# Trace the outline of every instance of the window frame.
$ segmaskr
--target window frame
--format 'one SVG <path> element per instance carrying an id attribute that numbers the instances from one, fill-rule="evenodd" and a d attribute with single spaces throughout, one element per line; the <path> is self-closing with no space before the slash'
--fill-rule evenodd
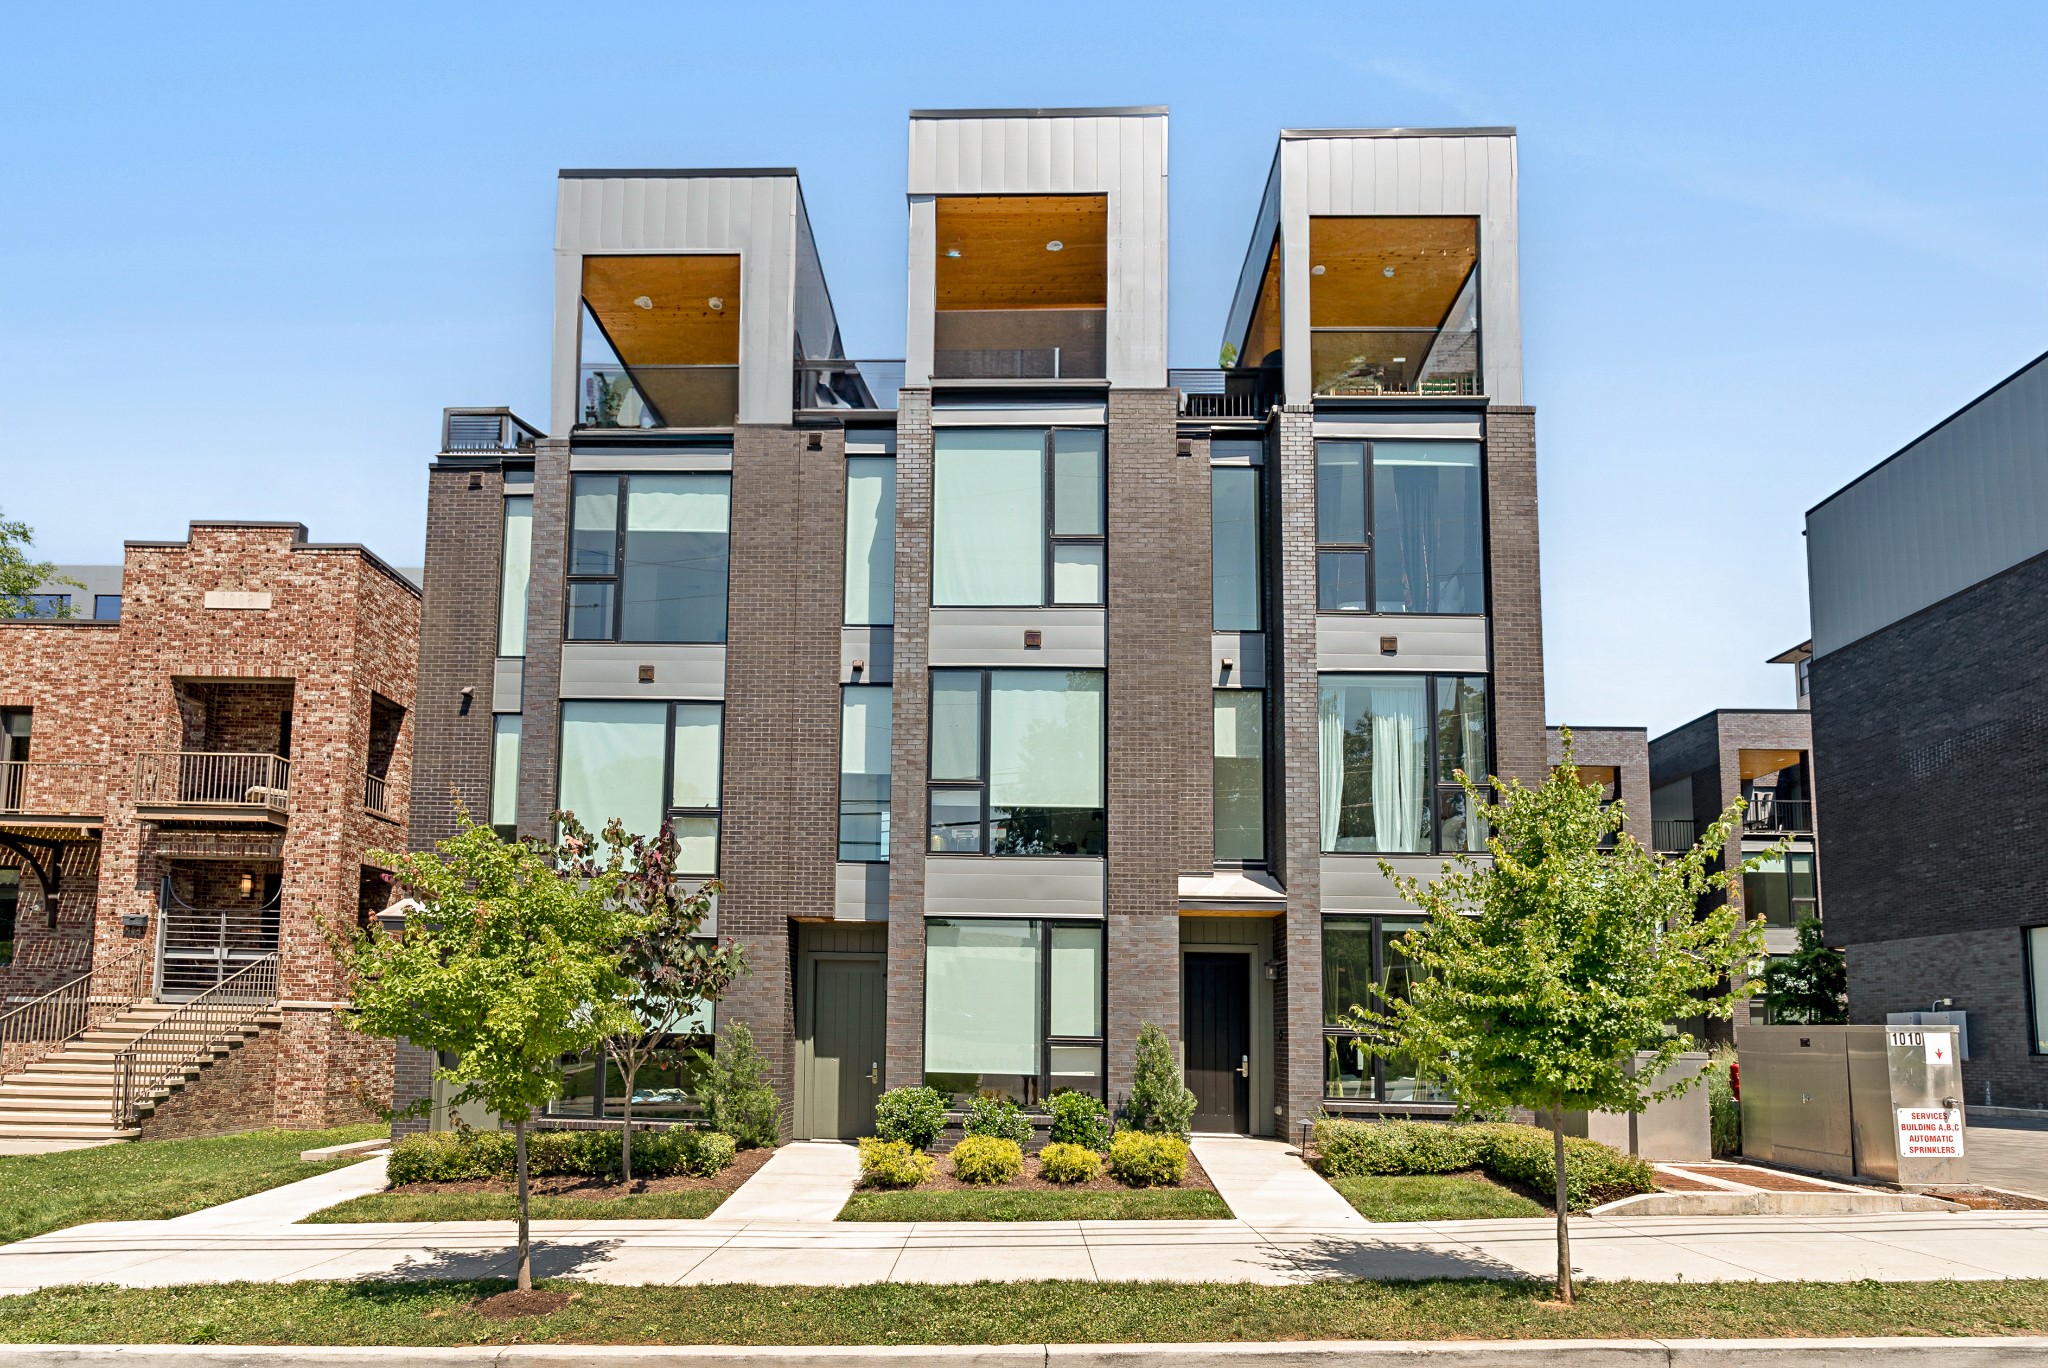
<path id="1" fill-rule="evenodd" d="M 532 539 L 535 496 L 529 485 L 523 492 L 502 494 L 497 595 L 498 609 L 494 652 L 499 659 L 525 658 L 530 625 L 527 601 L 521 601 L 517 607 L 520 650 L 516 656 L 507 655 L 505 649 L 509 619 L 506 601 L 509 533 L 512 525 L 511 506 L 514 500 L 523 500 L 526 506 L 527 530 L 527 562 L 526 573 L 529 601 L 532 581 Z M 573 518 L 573 492 L 570 510 Z"/>
<path id="2" fill-rule="evenodd" d="M 1489 460 L 1485 439 L 1422 436 L 1378 439 L 1334 436 L 1315 438 L 1312 486 L 1315 490 L 1316 614 L 1346 617 L 1487 617 L 1491 610 L 1491 552 L 1488 496 Z M 1471 613 L 1419 612 L 1380 609 L 1377 588 L 1379 562 L 1376 543 L 1376 448 L 1381 440 L 1418 443 L 1440 442 L 1449 445 L 1469 445 L 1478 447 L 1478 521 L 1476 532 L 1481 562 L 1481 608 Z M 1324 542 L 1321 538 L 1320 478 L 1322 452 L 1327 445 L 1358 443 L 1363 449 L 1363 542 Z M 1322 559 L 1325 554 L 1362 553 L 1365 559 L 1364 600 L 1367 606 L 1357 609 L 1323 607 Z"/>
<path id="3" fill-rule="evenodd" d="M 964 430 L 980 431 L 1037 432 L 1041 438 L 1041 507 L 1039 517 L 1039 542 L 1042 548 L 1039 601 L 1035 604 L 942 604 L 937 601 L 938 532 L 935 506 L 931 554 L 934 562 L 929 577 L 930 608 L 982 611 L 1107 607 L 1110 569 L 1107 554 L 1109 463 L 1106 426 L 1068 423 L 1042 426 L 1021 424 L 993 424 L 970 429 L 940 428 L 934 435 L 934 498 L 936 494 L 936 467 L 944 434 Z M 1098 520 L 1103 532 L 1095 534 L 1061 534 L 1055 532 L 1056 475 L 1055 464 L 1056 434 L 1062 432 L 1088 432 L 1101 437 L 1102 478 L 1098 487 Z M 1055 548 L 1062 545 L 1096 545 L 1102 547 L 1102 596 L 1093 602 L 1061 602 L 1054 594 Z"/>
<path id="4" fill-rule="evenodd" d="M 1268 614 L 1266 600 L 1268 576 L 1266 572 L 1267 528 L 1267 481 L 1264 461 L 1226 459 L 1219 461 L 1211 457 L 1211 633 L 1259 633 L 1264 631 Z M 1253 625 L 1248 627 L 1224 627 L 1217 621 L 1217 562 L 1215 542 L 1216 479 L 1222 472 L 1248 471 L 1253 487 Z"/>
<path id="5" fill-rule="evenodd" d="M 680 817 L 710 817 L 714 823 L 714 867 L 708 871 L 678 868 L 674 871 L 685 878 L 721 878 L 724 854 L 722 813 L 724 781 L 726 776 L 728 736 L 725 721 L 727 706 L 725 699 L 686 698 L 661 700 L 633 699 L 563 699 L 557 704 L 553 807 L 560 811 L 565 748 L 561 744 L 567 709 L 579 703 L 632 703 L 663 708 L 663 756 L 660 789 L 661 819 L 672 824 Z M 718 806 L 710 808 L 677 806 L 673 803 L 675 752 L 676 711 L 677 707 L 707 707 L 716 707 L 719 717 L 719 759 Z M 638 833 L 651 838 L 658 836 L 658 832 Z M 595 835 L 602 826 L 589 827 Z"/>
<path id="6" fill-rule="evenodd" d="M 841 519 L 841 617 L 846 620 L 852 563 L 852 492 L 854 462 L 888 462 L 891 469 L 889 515 L 879 530 L 879 536 L 891 543 L 891 565 L 894 570 L 894 544 L 899 492 L 896 484 L 895 452 L 850 451 L 843 453 L 842 466 L 846 508 Z M 881 623 L 842 621 L 842 627 L 869 628 L 889 628 L 894 626 L 894 588 L 898 577 L 891 573 L 889 620 Z"/>
<path id="7" fill-rule="evenodd" d="M 565 525 L 562 638 L 565 643 L 593 642 L 638 645 L 724 645 L 729 639 L 731 611 L 731 579 L 733 552 L 732 513 L 732 470 L 685 469 L 673 470 L 609 470 L 571 471 Z M 636 475 L 718 475 L 726 481 L 727 538 L 725 564 L 726 613 L 717 638 L 634 639 L 628 642 L 621 634 L 624 602 L 623 590 L 632 477 Z M 608 479 L 615 482 L 615 516 L 612 569 L 604 574 L 579 574 L 574 571 L 575 507 L 577 481 L 586 479 Z M 608 584 L 611 592 L 606 636 L 579 637 L 569 634 L 574 610 L 572 599 L 578 585 Z M 717 454 L 730 454 L 721 447 Z"/>
<path id="8" fill-rule="evenodd" d="M 1212 687 L 1212 868 L 1263 870 L 1271 865 L 1273 818 L 1270 782 L 1271 722 L 1267 688 L 1230 688 Z M 1257 859 L 1223 858 L 1216 853 L 1217 835 L 1214 798 L 1216 757 L 1213 737 L 1213 710 L 1217 696 L 1226 695 L 1256 697 L 1258 701 L 1259 731 L 1261 750 L 1259 764 L 1261 830 L 1260 834 L 1261 854 Z"/>
<path id="9" fill-rule="evenodd" d="M 2019 927 L 2022 939 L 2022 962 L 2028 1006 L 2028 1040 L 2030 1057 L 2048 1057 L 2048 992 L 2043 992 L 2044 982 L 2048 982 L 2048 924 Z"/>
<path id="10" fill-rule="evenodd" d="M 1366 680 L 1421 677 L 1425 682 L 1425 704 L 1428 716 L 1424 790 L 1426 797 L 1430 837 L 1429 849 L 1422 851 L 1371 852 L 1320 850 L 1318 854 L 1380 859 L 1399 855 L 1424 856 L 1485 853 L 1483 845 L 1479 850 L 1449 850 L 1444 844 L 1440 801 L 1445 794 L 1463 794 L 1462 787 L 1452 780 L 1441 778 L 1441 736 L 1438 724 L 1443 712 L 1437 696 L 1440 682 L 1476 679 L 1485 681 L 1486 775 L 1469 776 L 1482 786 L 1482 808 L 1492 804 L 1489 791 L 1484 780 L 1496 772 L 1498 738 L 1496 731 L 1494 676 L 1489 672 L 1441 671 L 1319 671 L 1317 672 L 1318 696 L 1319 700 L 1324 679 L 1333 678 Z"/>
<path id="11" fill-rule="evenodd" d="M 925 806 L 920 816 L 924 827 L 923 847 L 926 858 L 990 858 L 991 788 L 992 675 L 996 672 L 1055 674 L 1092 674 L 1101 680 L 1103 746 L 1098 761 L 1098 784 L 1103 800 L 1103 853 L 1007 855 L 1003 858 L 1058 859 L 1106 859 L 1109 845 L 1107 762 L 1109 713 L 1107 669 L 1034 666 L 939 666 L 926 671 Z M 941 674 L 979 675 L 978 714 L 979 733 L 977 738 L 980 778 L 976 781 L 934 778 L 933 768 L 936 728 L 930 725 L 935 678 Z M 974 851 L 932 849 L 931 841 L 933 793 L 979 791 L 979 844 Z"/>
<path id="12" fill-rule="evenodd" d="M 1319 964 L 1327 959 L 1327 931 L 1332 923 L 1370 923 L 1372 997 L 1383 1002 L 1389 973 L 1385 922 L 1389 919 L 1420 924 L 1427 921 L 1427 914 L 1417 911 L 1330 914 L 1319 918 Z M 1451 1110 L 1454 1103 L 1390 1099 L 1386 1098 L 1386 1057 L 1375 1053 L 1371 1058 L 1372 1096 L 1347 1098 L 1332 1092 L 1326 1063 L 1320 1098 L 1325 1103 L 1356 1104 L 1379 1108 L 1405 1108 Z M 1319 1000 L 1319 1010 L 1324 1019 L 1320 1028 L 1326 1059 L 1330 1042 L 1370 1039 L 1370 1033 L 1328 1024 L 1328 1013 Z"/>
<path id="13" fill-rule="evenodd" d="M 835 834 L 836 862 L 887 866 L 890 862 L 890 847 L 893 841 L 895 822 L 893 795 L 893 702 L 894 687 L 892 683 L 843 683 L 840 687 L 839 727 L 841 767 L 839 771 Z M 876 690 L 886 695 L 891 712 L 892 727 L 889 778 L 891 786 L 884 811 L 889 835 L 879 843 L 883 854 L 878 858 L 854 859 L 847 856 L 844 824 L 846 817 L 845 771 L 843 767 L 846 721 L 846 698 L 851 690 Z"/>
<path id="14" fill-rule="evenodd" d="M 1093 1047 L 1098 1050 L 1102 1093 L 1086 1094 L 1106 1102 L 1109 1083 L 1107 1040 L 1108 1024 L 1109 947 L 1106 921 L 1100 919 L 1045 917 L 962 917 L 929 918 L 925 924 L 974 922 L 1029 923 L 1038 936 L 1038 997 L 1039 1011 L 1037 1096 L 1022 1103 L 1026 1108 L 1042 1108 L 1051 1093 L 1051 1052 L 1057 1046 Z M 1055 929 L 1089 928 L 1100 934 L 1100 969 L 1096 1008 L 1100 1032 L 1093 1036 L 1060 1035 L 1052 1032 L 1052 936 Z M 927 996 L 919 1043 L 921 1058 L 929 1058 L 929 1000 Z M 928 981 L 930 938 L 924 936 L 924 957 L 919 968 Z M 929 1086 L 927 1072 L 920 1066 L 920 1081 Z M 948 1096 L 948 1110 L 954 1109 Z"/>

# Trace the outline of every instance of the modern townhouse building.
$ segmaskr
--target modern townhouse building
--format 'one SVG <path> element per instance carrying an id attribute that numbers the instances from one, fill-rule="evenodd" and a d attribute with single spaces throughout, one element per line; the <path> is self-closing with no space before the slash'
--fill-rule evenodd
<path id="1" fill-rule="evenodd" d="M 880 1090 L 908 1083 L 1035 1104 L 1061 1088 L 1125 1097 L 1140 1025 L 1159 1024 L 1182 1053 L 1202 1129 L 1284 1134 L 1319 1111 L 1448 1111 L 1400 1068 L 1360 1051 L 1343 1010 L 1401 972 L 1388 942 L 1416 918 L 1378 867 L 1435 873 L 1447 853 L 1481 848 L 1485 823 L 1454 782 L 1458 769 L 1540 779 L 1545 767 L 1533 412 L 1522 397 L 1512 129 L 1286 131 L 1259 197 L 1217 369 L 1167 369 L 1167 116 L 1163 109 L 916 111 L 909 123 L 907 331 L 901 361 L 846 360 L 794 170 L 570 171 L 559 178 L 553 408 L 544 434 L 502 410 L 452 410 L 432 469 L 413 843 L 451 831 L 454 796 L 501 828 L 539 837 L 557 806 L 643 830 L 672 819 L 692 871 L 722 881 L 716 931 L 746 945 L 752 969 L 714 1012 L 752 1027 L 800 1138 L 863 1134 Z M 592 1067 L 555 1109 L 588 1117 L 616 1110 L 616 1083 Z M 405 1057 L 399 1094 L 424 1090 L 424 1058 Z"/>
<path id="2" fill-rule="evenodd" d="M 1650 849 L 1663 849 L 1653 839 L 1648 729 L 1639 727 L 1571 727 L 1574 761 L 1579 782 L 1601 786 L 1603 804 L 1622 803 L 1626 821 L 1625 830 Z M 1553 768 L 1563 763 L 1563 744 L 1560 727 L 1547 729 L 1547 762 Z"/>
<path id="3" fill-rule="evenodd" d="M 269 1125 L 320 1126 L 369 1117 L 390 1098 L 391 1045 L 349 1033 L 335 1017 L 341 985 L 326 931 L 353 928 L 389 898 L 389 878 L 370 853 L 404 844 L 419 591 L 363 547 L 313 544 L 297 523 L 199 522 L 183 542 L 128 542 L 116 615 L 0 620 L 0 883 L 10 890 L 12 961 L 0 974 L 0 1136 L 53 1138 L 193 1135 Z"/>
<path id="4" fill-rule="evenodd" d="M 1832 942 L 1845 946 L 1852 1021 L 1881 1024 L 1899 1013 L 1960 1010 L 1968 1023 L 1962 1078 L 1970 1105 L 2048 1110 L 2048 878 L 2041 859 L 2041 834 L 2048 821 L 2035 772 L 2048 745 L 2048 612 L 2048 356 L 2037 359 L 1808 511 L 1806 525 L 1811 605 L 1811 719 L 1820 752 Z"/>

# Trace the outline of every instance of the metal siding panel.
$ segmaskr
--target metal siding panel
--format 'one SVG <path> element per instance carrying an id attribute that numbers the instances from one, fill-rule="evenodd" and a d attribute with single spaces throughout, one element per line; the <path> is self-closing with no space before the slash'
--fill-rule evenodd
<path id="1" fill-rule="evenodd" d="M 1028 169 L 1028 181 L 1054 186 L 1056 182 L 1054 155 L 1054 126 L 1057 120 L 1031 120 L 1026 122 L 1022 153 L 1023 163 Z"/>
<path id="2" fill-rule="evenodd" d="M 648 231 L 650 226 L 649 199 L 660 197 L 648 195 L 648 181 L 641 179 L 627 180 L 622 186 L 620 202 L 621 227 L 620 240 L 637 247 L 660 242 L 658 235 Z"/>
<path id="3" fill-rule="evenodd" d="M 1076 146 L 1080 140 L 1076 136 L 1075 121 L 1069 118 L 1049 120 L 1047 168 L 1048 185 L 1059 191 L 1068 191 L 1074 187 L 1077 162 Z"/>
<path id="4" fill-rule="evenodd" d="M 1421 162 L 1424 142 L 1433 140 L 1403 139 L 1384 140 L 1394 143 L 1396 169 L 1395 190 L 1396 202 L 1406 210 L 1419 211 L 1422 201 L 1421 178 Z"/>
<path id="5" fill-rule="evenodd" d="M 956 151 L 956 186 L 963 191 L 977 191 L 986 187 L 983 152 L 980 134 L 984 126 L 982 120 L 954 124 Z"/>
<path id="6" fill-rule="evenodd" d="M 1513 406 L 1522 403 L 1522 348 L 1519 308 L 1518 216 L 1518 176 L 1516 144 L 1511 138 L 1486 139 L 1489 176 L 1483 222 L 1497 267 L 1482 274 L 1482 342 L 1487 370 L 1485 384 L 1494 401 Z M 1486 320 L 1489 315 L 1496 321 L 1490 329 Z"/>
<path id="7" fill-rule="evenodd" d="M 1292 405 L 1312 402 L 1310 347 L 1308 231 L 1316 143 L 1289 141 L 1282 143 L 1281 208 L 1282 240 L 1282 345 L 1285 398 Z"/>
<path id="8" fill-rule="evenodd" d="M 1002 145 L 1005 176 L 1020 186 L 1028 186 L 1043 179 L 1043 163 L 1033 159 L 1034 137 L 1040 120 L 1017 120 L 1006 123 Z"/>

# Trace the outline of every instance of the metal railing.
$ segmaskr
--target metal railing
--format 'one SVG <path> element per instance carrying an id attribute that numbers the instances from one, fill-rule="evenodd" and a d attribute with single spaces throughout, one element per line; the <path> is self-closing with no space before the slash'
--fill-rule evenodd
<path id="1" fill-rule="evenodd" d="M 442 447 L 443 452 L 486 451 L 507 451 L 531 448 L 535 440 L 544 435 L 505 408 L 457 408 L 444 408 Z"/>
<path id="2" fill-rule="evenodd" d="M 1180 412 L 1182 416 L 1202 418 L 1265 418 L 1271 407 L 1280 402 L 1279 372 L 1259 368 L 1173 368 L 1168 370 L 1168 385 L 1180 391 Z"/>
<path id="3" fill-rule="evenodd" d="M 730 427 L 736 422 L 739 388 L 738 365 L 587 365 L 580 367 L 577 426 L 624 429 Z"/>
<path id="4" fill-rule="evenodd" d="M 364 793 L 363 800 L 365 808 L 374 813 L 382 815 L 393 815 L 393 811 L 388 804 L 388 787 L 386 778 L 366 771 L 364 778 Z"/>
<path id="5" fill-rule="evenodd" d="M 895 410 L 905 376 L 905 361 L 895 360 L 809 360 L 796 362 L 793 404 L 798 410 Z"/>
<path id="6" fill-rule="evenodd" d="M 251 753 L 203 752 L 145 752 L 138 755 L 136 801 L 140 806 L 231 807 L 261 807 L 280 814 L 288 811 L 289 761 L 274 755 Z"/>
<path id="7" fill-rule="evenodd" d="M 1779 833 L 1804 833 L 1813 831 L 1813 805 L 1811 799 L 1795 798 L 1781 798 L 1768 789 L 1758 789 L 1749 795 L 1743 821 L 1743 831 L 1748 832 Z"/>
<path id="8" fill-rule="evenodd" d="M 135 1126 L 143 1098 L 154 1096 L 222 1043 L 245 1028 L 253 1016 L 276 1005 L 280 958 L 273 953 L 254 961 L 181 1006 L 113 1056 L 115 1087 L 112 1116 L 115 1127 L 125 1129 Z"/>
<path id="9" fill-rule="evenodd" d="M 1690 849 L 1696 838 L 1696 822 L 1691 819 L 1665 819 L 1653 821 L 1653 844 L 1659 852 L 1681 852 Z"/>
<path id="10" fill-rule="evenodd" d="M 0 814 L 103 815 L 105 807 L 105 765 L 94 763 L 0 761 Z"/>
<path id="11" fill-rule="evenodd" d="M 1311 331 L 1311 369 L 1313 393 L 1323 396 L 1470 396 L 1479 394 L 1479 335 L 1477 330 L 1369 328 L 1316 328 Z"/>
<path id="12" fill-rule="evenodd" d="M 157 939 L 159 952 L 154 991 L 162 998 L 177 999 L 201 995 L 239 972 L 241 968 L 280 950 L 280 912 L 276 902 L 229 907 L 195 907 L 185 903 L 166 890 L 160 894 Z"/>
<path id="13" fill-rule="evenodd" d="M 58 1052 L 69 1041 L 114 1018 L 148 995 L 152 963 L 150 942 L 142 941 L 97 964 L 83 975 L 0 1015 L 0 1042 L 39 1044 L 47 1047 L 8 1060 L 10 1070 L 18 1070 Z"/>

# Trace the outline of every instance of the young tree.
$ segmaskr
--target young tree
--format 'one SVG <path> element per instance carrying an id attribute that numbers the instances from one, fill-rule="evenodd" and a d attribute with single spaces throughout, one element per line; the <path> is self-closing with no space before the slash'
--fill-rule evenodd
<path id="1" fill-rule="evenodd" d="M 9 521 L 0 516 L 0 617 L 22 617 L 31 615 L 30 595 L 42 585 L 53 583 L 84 589 L 78 581 L 56 575 L 52 563 L 27 558 L 34 541 L 33 529 L 23 521 Z M 74 616 L 67 608 L 56 613 L 60 617 Z"/>
<path id="2" fill-rule="evenodd" d="M 587 881 L 603 880 L 622 909 L 635 918 L 636 925 L 619 948 L 620 967 L 629 985 L 620 1031 L 605 1038 L 604 1049 L 623 1074 L 622 1180 L 631 1182 L 632 1106 L 638 1070 L 672 1049 L 672 1039 L 704 1003 L 716 1000 L 745 969 L 744 953 L 738 945 L 701 940 L 698 933 L 722 887 L 715 879 L 691 890 L 688 881 L 675 873 L 680 848 L 670 822 L 664 819 L 656 838 L 628 834 L 616 818 L 602 832 L 603 854 L 571 812 L 554 813 L 561 832 L 556 855 L 557 866 Z"/>
<path id="3" fill-rule="evenodd" d="M 562 1057 L 590 1050 L 624 1029 L 630 984 L 620 966 L 619 947 L 642 921 L 617 893 L 618 875 L 606 868 L 589 877 L 555 867 L 544 849 L 503 841 L 459 810 L 460 831 L 430 852 L 382 856 L 419 907 L 396 937 L 373 926 L 344 948 L 351 981 L 347 1024 L 367 1034 L 406 1039 L 423 1048 L 455 1056 L 453 1066 L 436 1070 L 436 1077 L 459 1087 L 454 1103 L 479 1101 L 514 1127 L 518 1202 L 518 1288 L 532 1288 L 526 1125 L 532 1113 L 562 1091 Z"/>
<path id="4" fill-rule="evenodd" d="M 1806 915 L 1797 922 L 1798 945 L 1794 954 L 1772 958 L 1765 968 L 1765 1002 L 1773 1022 L 1784 1024 L 1844 1024 L 1848 1022 L 1846 968 L 1843 953 L 1826 945 L 1821 921 Z"/>
<path id="5" fill-rule="evenodd" d="M 1697 1015 L 1726 1018 L 1750 989 L 1749 968 L 1762 954 L 1761 922 L 1746 926 L 1729 906 L 1698 914 L 1699 898 L 1741 874 L 1710 869 L 1742 811 L 1735 803 L 1682 856 L 1666 861 L 1623 833 L 1610 849 L 1601 842 L 1623 824 L 1622 804 L 1602 808 L 1600 787 L 1578 783 L 1568 731 L 1563 761 L 1539 789 L 1493 779 L 1488 862 L 1462 855 L 1430 884 L 1381 866 L 1404 896 L 1428 912 L 1428 921 L 1396 943 L 1411 965 L 1408 993 L 1350 1012 L 1359 1030 L 1372 1033 L 1375 1053 L 1403 1056 L 1472 1112 L 1527 1108 L 1548 1113 L 1554 1138 L 1558 1298 L 1572 1301 L 1563 1115 L 1570 1110 L 1637 1112 L 1696 1080 L 1654 1086 L 1677 1055 L 1694 1047 L 1693 1038 L 1670 1024 Z M 1460 772 L 1470 810 L 1478 812 L 1488 793 Z"/>
<path id="6" fill-rule="evenodd" d="M 1135 1044 L 1133 1085 L 1125 1107 L 1127 1123 L 1136 1131 L 1172 1135 L 1184 1140 L 1189 1137 L 1197 1098 L 1185 1085 L 1182 1072 L 1165 1033 L 1156 1024 L 1142 1022 Z"/>

